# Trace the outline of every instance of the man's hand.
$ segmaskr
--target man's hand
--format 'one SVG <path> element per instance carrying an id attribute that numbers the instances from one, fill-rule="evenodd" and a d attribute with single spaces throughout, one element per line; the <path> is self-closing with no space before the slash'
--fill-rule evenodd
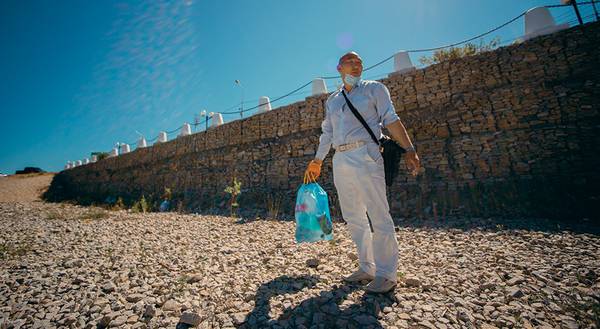
<path id="1" fill-rule="evenodd" d="M 305 184 L 307 180 L 310 181 L 316 181 L 316 180 L 320 175 L 322 163 L 322 160 L 318 159 L 314 159 L 309 163 L 307 168 L 305 172 Z"/>
<path id="2" fill-rule="evenodd" d="M 413 176 L 415 176 L 418 174 L 420 167 L 420 160 L 416 152 L 414 151 L 408 151 L 406 154 L 406 161 L 407 167 Z"/>
<path id="3" fill-rule="evenodd" d="M 405 148 L 408 148 L 413 145 L 407 132 L 403 124 L 400 120 L 397 120 L 392 123 L 386 126 L 392 138 L 401 146 Z M 418 174 L 420 167 L 420 160 L 415 150 L 410 150 L 406 152 L 406 161 L 407 167 L 413 176 L 415 176 Z"/>

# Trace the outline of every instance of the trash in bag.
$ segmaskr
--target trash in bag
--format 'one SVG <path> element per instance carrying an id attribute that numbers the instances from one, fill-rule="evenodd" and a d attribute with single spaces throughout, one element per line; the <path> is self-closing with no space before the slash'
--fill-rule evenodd
<path id="1" fill-rule="evenodd" d="M 159 207 L 159 211 L 161 212 L 165 212 L 169 211 L 170 207 L 170 203 L 169 200 L 163 200 L 160 205 Z"/>
<path id="2" fill-rule="evenodd" d="M 333 225 L 330 216 L 327 193 L 315 182 L 304 184 L 299 188 L 297 195 L 295 211 L 296 227 L 296 232 L 295 237 L 297 243 L 306 242 L 314 242 L 324 240 L 332 240 L 333 236 Z"/>

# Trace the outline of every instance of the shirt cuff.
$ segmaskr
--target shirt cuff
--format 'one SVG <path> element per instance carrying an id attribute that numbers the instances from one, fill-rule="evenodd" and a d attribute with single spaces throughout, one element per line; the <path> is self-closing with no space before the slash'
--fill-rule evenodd
<path id="1" fill-rule="evenodd" d="M 319 159 L 319 160 L 323 161 L 329 152 L 331 145 L 329 142 L 328 144 L 324 145 L 319 145 L 319 147 L 316 153 L 315 158 Z"/>

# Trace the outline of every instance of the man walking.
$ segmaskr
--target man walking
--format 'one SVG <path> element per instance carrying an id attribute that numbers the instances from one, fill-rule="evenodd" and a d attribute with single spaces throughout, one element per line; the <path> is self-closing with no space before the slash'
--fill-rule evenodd
<path id="1" fill-rule="evenodd" d="M 322 162 L 332 146 L 335 150 L 332 161 L 334 182 L 339 198 L 342 214 L 347 224 L 353 240 L 357 246 L 359 258 L 359 269 L 344 279 L 348 282 L 371 281 L 365 288 L 370 292 L 381 293 L 389 291 L 395 287 L 397 282 L 398 252 L 398 245 L 386 195 L 385 176 L 383 159 L 378 146 L 371 138 L 369 133 L 352 112 L 343 93 L 361 115 L 378 139 L 382 136 L 382 126 L 387 128 L 392 138 L 407 151 L 405 154 L 407 166 L 412 175 L 416 175 L 421 164 L 404 126 L 396 113 L 386 86 L 380 82 L 360 79 L 363 69 L 361 56 L 352 51 L 342 56 L 337 67 L 343 81 L 343 88 L 332 93 L 326 102 L 325 117 L 322 123 L 322 132 L 315 159 L 310 162 L 306 171 L 308 177 L 317 178 L 320 174 Z M 373 229 L 372 233 L 369 224 L 369 218 Z"/>

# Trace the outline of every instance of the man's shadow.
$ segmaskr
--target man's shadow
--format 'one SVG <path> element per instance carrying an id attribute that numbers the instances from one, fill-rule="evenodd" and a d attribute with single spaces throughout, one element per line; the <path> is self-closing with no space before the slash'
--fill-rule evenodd
<path id="1" fill-rule="evenodd" d="M 255 296 L 255 307 L 246 317 L 245 322 L 236 327 L 241 328 L 263 328 L 278 325 L 285 328 L 310 327 L 314 325 L 322 325 L 326 328 L 345 327 L 368 328 L 383 328 L 378 319 L 378 315 L 387 306 L 391 306 L 396 300 L 394 293 L 378 294 L 371 294 L 364 292 L 358 303 L 348 303 L 341 307 L 342 304 L 352 292 L 362 290 L 360 285 L 335 285 L 331 291 L 322 291 L 319 295 L 302 301 L 299 305 L 285 309 L 282 315 L 275 319 L 270 318 L 269 313 L 271 309 L 272 297 L 279 295 L 297 293 L 306 288 L 314 287 L 319 280 L 318 276 L 301 276 L 297 277 L 281 276 L 273 280 L 263 284 L 258 289 Z"/>

